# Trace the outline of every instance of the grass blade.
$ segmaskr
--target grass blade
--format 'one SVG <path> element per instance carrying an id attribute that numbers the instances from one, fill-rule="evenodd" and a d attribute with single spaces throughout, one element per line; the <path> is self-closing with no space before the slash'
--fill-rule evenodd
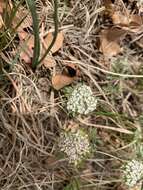
<path id="1" fill-rule="evenodd" d="M 7 28 L 10 28 L 12 24 L 14 18 L 19 8 L 22 4 L 24 1 L 25 0 L 21 0 L 15 7 L 14 6 L 11 12 L 7 26 Z"/>

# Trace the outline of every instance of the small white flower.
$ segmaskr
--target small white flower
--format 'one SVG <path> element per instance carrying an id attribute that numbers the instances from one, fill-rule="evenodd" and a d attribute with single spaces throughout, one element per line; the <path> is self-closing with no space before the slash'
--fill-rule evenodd
<path id="1" fill-rule="evenodd" d="M 132 160 L 128 162 L 123 168 L 124 168 L 123 175 L 124 183 L 129 187 L 133 187 L 139 183 L 143 176 L 143 163 L 139 161 L 135 160 Z"/>
<path id="2" fill-rule="evenodd" d="M 85 114 L 85 115 L 95 110 L 96 109 L 97 101 L 96 97 L 94 96 L 92 91 L 90 87 L 84 84 L 81 84 L 76 86 L 71 94 L 67 103 L 67 109 L 72 113 Z"/>
<path id="3" fill-rule="evenodd" d="M 59 144 L 60 150 L 64 152 L 68 157 L 69 163 L 71 163 L 75 164 L 75 166 L 80 163 L 83 159 L 85 159 L 88 154 L 89 154 L 91 149 L 89 141 L 88 136 L 85 132 L 79 129 L 77 129 L 73 131 L 65 131 L 61 133 L 60 138 Z"/>

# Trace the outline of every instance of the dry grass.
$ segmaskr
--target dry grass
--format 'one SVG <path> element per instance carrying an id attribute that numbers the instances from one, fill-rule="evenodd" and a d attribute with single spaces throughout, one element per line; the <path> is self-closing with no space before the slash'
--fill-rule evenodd
<path id="1" fill-rule="evenodd" d="M 112 190 L 119 189 L 121 184 L 120 174 L 120 166 L 130 158 L 135 157 L 135 152 L 134 145 L 136 141 L 134 137 L 136 130 L 140 130 L 143 122 L 143 86 L 143 70 L 142 72 L 143 51 L 134 42 L 132 48 L 127 39 L 124 43 L 125 51 L 118 57 L 127 58 L 129 63 L 134 66 L 137 70 L 131 68 L 131 72 L 124 72 L 123 68 L 119 71 L 112 68 L 113 59 L 106 61 L 98 48 L 98 42 L 101 29 L 109 24 L 104 22 L 102 12 L 105 10 L 101 0 L 87 0 L 67 1 L 67 5 L 61 0 L 59 9 L 60 27 L 65 33 L 65 38 L 63 47 L 54 57 L 57 64 L 55 68 L 51 69 L 45 69 L 43 65 L 34 73 L 28 66 L 18 60 L 11 68 L 10 72 L 3 68 L 3 75 L 0 84 L 0 190 L 73 190 L 67 185 L 74 184 L 74 190 L 78 190 L 74 180 L 76 179 L 80 185 L 79 189 L 86 190 Z M 51 76 L 56 70 L 62 68 L 62 64 L 65 60 L 77 64 L 81 71 L 81 76 L 79 80 L 84 82 L 90 85 L 98 99 L 98 106 L 95 112 L 89 116 L 74 118 L 70 118 L 65 108 L 63 96 L 62 92 L 58 92 L 54 91 L 51 85 Z M 59 134 L 63 127 L 72 121 L 77 123 L 83 128 L 92 133 L 93 129 L 97 129 L 95 140 L 96 140 L 96 151 L 89 160 L 80 168 L 75 168 L 67 163 L 67 159 L 59 152 L 58 145 L 58 140 Z M 46 34 L 49 29 L 53 30 L 52 11 L 53 13 L 52 4 L 49 2 L 43 11 L 48 10 L 44 18 L 47 26 Z M 11 56 L 6 59 L 5 51 L 0 60 L 11 66 L 12 60 Z"/>

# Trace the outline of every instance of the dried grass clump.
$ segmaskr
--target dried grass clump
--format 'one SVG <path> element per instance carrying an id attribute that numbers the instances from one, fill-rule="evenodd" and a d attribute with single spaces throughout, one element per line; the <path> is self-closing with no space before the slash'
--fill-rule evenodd
<path id="1" fill-rule="evenodd" d="M 35 188 L 50 189 L 54 185 L 56 189 L 60 189 L 63 187 L 64 175 L 60 176 L 59 172 L 62 172 L 62 169 L 60 169 L 57 158 L 54 156 L 55 150 L 56 141 L 56 137 L 58 134 L 58 126 L 57 122 L 53 116 L 55 116 L 51 112 L 56 107 L 53 103 L 49 90 L 49 82 L 48 78 L 44 77 L 40 70 L 34 74 L 27 66 L 27 68 L 22 64 L 16 64 L 10 73 L 5 72 L 5 78 L 8 82 L 8 84 L 2 84 L 6 86 L 6 91 L 1 91 L 0 114 L 0 134 L 1 138 L 0 143 L 0 189 L 6 190 L 8 188 L 12 190 L 19 189 L 28 189 Z M 53 166 L 56 168 L 50 171 Z M 55 114 L 56 116 L 56 109 Z"/>
<path id="2" fill-rule="evenodd" d="M 54 186 L 57 190 L 63 188 L 64 174 L 60 177 L 59 172 L 62 172 L 62 168 L 61 170 L 57 159 L 54 155 L 56 151 L 54 146 L 58 143 L 56 141 L 56 137 L 58 134 L 58 126 L 57 122 L 54 117 L 50 114 L 49 110 L 50 100 L 44 102 L 44 100 L 40 100 L 39 96 L 41 89 L 33 79 L 32 72 L 29 76 L 24 73 L 24 67 L 15 65 L 15 67 L 11 73 L 7 74 L 7 80 L 10 80 L 13 86 L 9 85 L 9 95 L 3 92 L 3 97 L 1 98 L 0 121 L 0 188 L 4 190 L 9 189 L 13 190 L 18 189 L 31 189 L 35 188 L 48 189 L 52 188 Z"/>
<path id="3" fill-rule="evenodd" d="M 49 109 L 51 104 L 49 99 L 50 99 L 49 89 L 50 85 L 49 79 L 45 77 L 38 76 L 38 70 L 36 75 L 29 70 L 31 72 L 28 76 L 26 72 L 25 73 L 25 69 L 22 65 L 16 64 L 13 69 L 11 73 L 7 74 L 12 83 L 14 89 L 13 90 L 13 98 L 12 102 L 14 106 L 13 107 L 13 112 L 18 112 L 22 114 L 28 113 L 32 113 L 36 114 L 36 113 L 45 111 L 49 112 Z M 15 109 L 14 107 L 15 105 Z"/>

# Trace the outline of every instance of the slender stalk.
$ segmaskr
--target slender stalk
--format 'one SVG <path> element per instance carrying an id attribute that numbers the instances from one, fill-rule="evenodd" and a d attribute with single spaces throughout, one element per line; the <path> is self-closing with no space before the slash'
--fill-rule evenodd
<path id="1" fill-rule="evenodd" d="M 40 54 L 40 46 L 39 31 L 39 26 L 38 17 L 36 11 L 36 7 L 35 0 L 26 0 L 28 6 L 30 10 L 33 22 L 33 26 L 34 38 L 34 50 L 32 64 L 32 68 L 35 69 L 37 68 L 35 67 L 37 67 Z"/>
<path id="2" fill-rule="evenodd" d="M 16 14 L 19 8 L 22 4 L 24 1 L 25 0 L 22 0 L 13 8 L 9 17 L 9 20 L 7 26 L 8 28 L 12 26 L 11 25 Z"/>
<path id="3" fill-rule="evenodd" d="M 54 44 L 56 40 L 58 32 L 58 0 L 54 0 L 54 16 L 53 14 L 54 22 L 54 26 L 55 30 L 53 35 L 53 39 L 51 43 L 47 49 L 45 53 L 41 59 L 39 60 L 38 64 L 40 64 L 45 58 L 50 51 Z"/>
<path id="4" fill-rule="evenodd" d="M 15 27 L 15 29 L 14 27 L 12 31 L 15 33 L 18 27 L 21 25 L 28 15 L 28 14 L 24 16 L 21 20 Z"/>

